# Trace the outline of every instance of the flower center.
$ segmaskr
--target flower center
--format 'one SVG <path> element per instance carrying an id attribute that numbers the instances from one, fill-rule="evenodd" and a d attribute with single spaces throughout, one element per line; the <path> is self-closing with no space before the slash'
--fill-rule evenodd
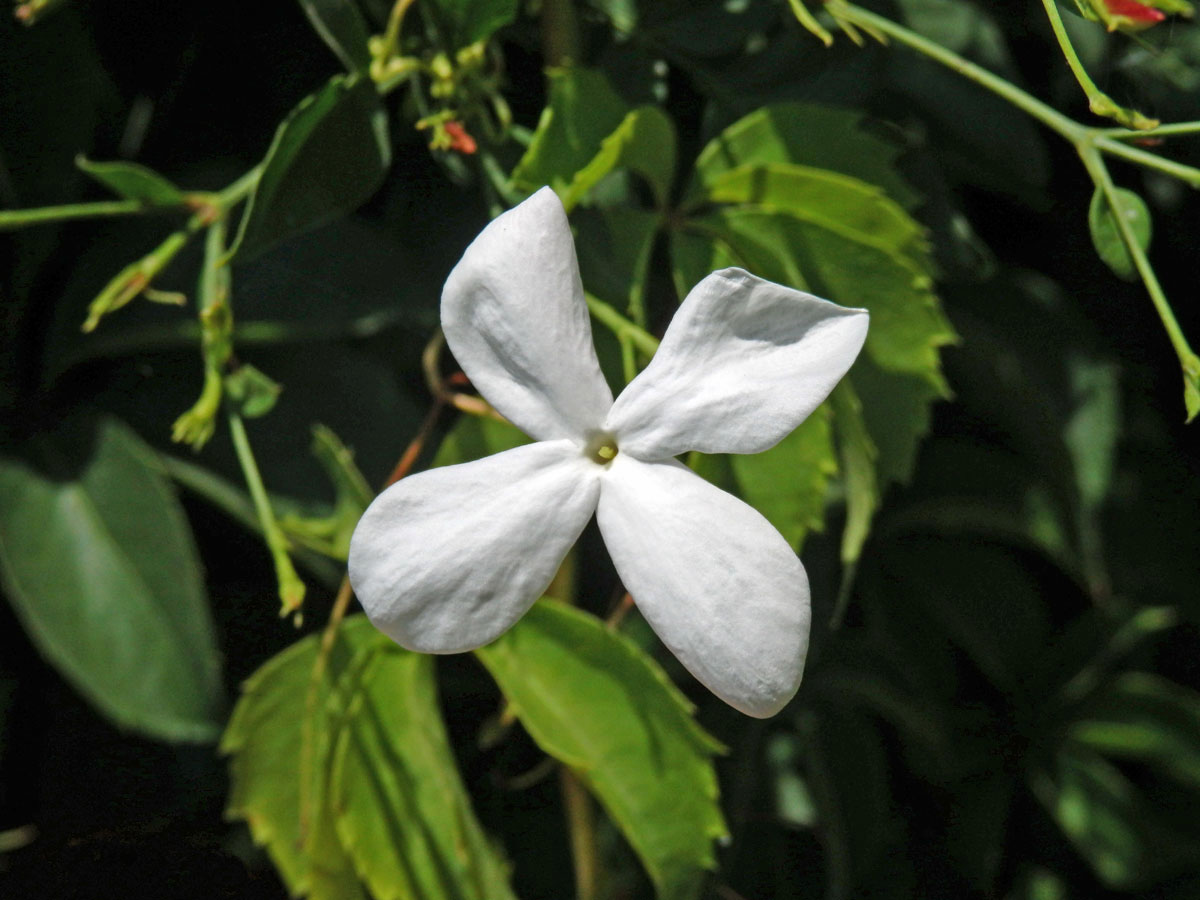
<path id="1" fill-rule="evenodd" d="M 614 435 L 605 431 L 595 431 L 590 434 L 587 443 L 584 448 L 584 455 L 596 463 L 602 465 L 609 465 L 618 453 L 618 446 Z"/>

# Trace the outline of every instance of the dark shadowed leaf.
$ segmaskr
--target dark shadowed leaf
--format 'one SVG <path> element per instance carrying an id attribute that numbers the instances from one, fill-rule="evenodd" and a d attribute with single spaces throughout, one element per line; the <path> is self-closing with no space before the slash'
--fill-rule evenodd
<path id="1" fill-rule="evenodd" d="M 485 40 L 497 30 L 513 21 L 518 9 L 518 0 L 432 0 L 429 5 L 435 9 L 439 24 L 443 31 L 443 42 L 447 51 L 454 51 L 473 43 Z"/>
<path id="2" fill-rule="evenodd" d="M 223 699 L 219 658 L 199 564 L 186 518 L 154 455 L 128 428 L 111 419 L 91 430 L 69 427 L 31 444 L 23 456 L 0 459 L 0 566 L 10 599 L 33 642 L 75 688 L 118 725 L 168 740 L 204 741 L 216 738 Z"/>
<path id="3" fill-rule="evenodd" d="M 183 204 L 185 198 L 183 192 L 163 176 L 139 164 L 127 162 L 93 162 L 80 155 L 76 160 L 77 167 L 120 197 L 158 206 Z"/>
<path id="4" fill-rule="evenodd" d="M 1136 267 L 1115 220 L 1115 213 L 1102 190 L 1097 188 L 1089 205 L 1088 222 L 1093 243 L 1098 254 L 1114 273 L 1127 280 L 1134 280 L 1137 276 Z M 1152 230 L 1150 214 L 1145 202 L 1135 192 L 1118 188 L 1115 192 L 1125 217 L 1140 248 L 1144 251 L 1148 249 Z"/>
<path id="5" fill-rule="evenodd" d="M 300 0 L 301 6 L 312 25 L 322 39 L 338 57 L 350 73 L 365 73 L 369 68 L 371 59 L 367 44 L 368 38 L 368 25 L 353 0 Z"/>
<path id="6" fill-rule="evenodd" d="M 386 117 L 371 79 L 336 76 L 317 92 L 304 99 L 280 125 L 265 159 L 260 180 L 252 195 L 231 254 L 243 261 L 296 233 L 328 221 L 358 207 L 376 191 L 392 159 Z"/>

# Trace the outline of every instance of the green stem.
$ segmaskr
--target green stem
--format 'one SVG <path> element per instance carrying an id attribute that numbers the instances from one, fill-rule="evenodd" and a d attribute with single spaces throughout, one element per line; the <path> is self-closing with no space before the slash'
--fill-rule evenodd
<path id="1" fill-rule="evenodd" d="M 576 900 L 594 900 L 598 895 L 598 872 L 594 819 L 590 798 L 577 776 L 565 766 L 560 769 L 560 781 L 567 817 L 573 858 L 575 867 Z"/>
<path id="2" fill-rule="evenodd" d="M 850 3 L 838 8 L 846 18 L 866 28 L 871 28 L 931 58 L 998 95 L 1072 142 L 1077 143 L 1087 135 L 1088 129 L 1002 78 L 932 41 L 888 19 Z"/>
<path id="3" fill-rule="evenodd" d="M 1053 32 L 1068 65 L 1088 99 L 1090 110 L 1097 115 L 1112 118 L 1130 128 L 1144 130 L 1158 126 L 1158 120 L 1149 118 L 1134 110 L 1123 108 L 1097 87 L 1090 77 L 1079 58 L 1072 44 L 1056 5 L 1056 0 L 1042 0 Z"/>
<path id="4" fill-rule="evenodd" d="M 260 164 L 251 169 L 238 179 L 217 194 L 222 207 L 227 210 L 243 200 L 256 188 L 261 177 L 264 166 Z"/>
<path id="5" fill-rule="evenodd" d="M 229 412 L 228 419 L 235 450 L 255 507 L 262 531 L 274 563 L 282 605 L 280 615 L 284 616 L 298 611 L 303 601 L 306 587 L 298 576 L 290 559 L 287 539 L 277 521 L 250 445 L 243 421 L 237 413 Z"/>
<path id="6" fill-rule="evenodd" d="M 1200 378 L 1200 359 L 1192 350 L 1175 317 L 1169 302 L 1146 255 L 1132 229 L 1124 202 L 1118 193 L 1100 153 L 1097 149 L 1084 147 L 1080 151 L 1081 159 L 1093 180 L 1103 193 L 1113 216 L 1113 220 L 1144 284 L 1183 368 L 1185 379 L 1193 383 Z"/>
<path id="7" fill-rule="evenodd" d="M 627 334 L 620 334 L 618 337 L 621 352 L 623 372 L 625 383 L 628 384 L 637 376 L 637 369 L 634 344 Z"/>
<path id="8" fill-rule="evenodd" d="M 1149 138 L 1188 135 L 1200 133 L 1200 121 L 1192 121 L 1158 126 L 1153 129 L 1142 132 L 1132 132 L 1124 128 L 1101 129 L 1096 131 L 1097 136 L 1127 140 L 1143 140 Z"/>
<path id="9" fill-rule="evenodd" d="M 17 210 L 0 210 L 0 231 L 13 230 L 32 225 L 63 222 L 78 219 L 103 218 L 136 214 L 163 208 L 149 206 L 138 200 L 126 200 L 122 201 L 106 201 Z"/>
<path id="10" fill-rule="evenodd" d="M 627 339 L 633 346 L 652 357 L 659 347 L 659 340 L 621 314 L 610 305 L 590 295 L 585 295 L 589 310 L 594 317 L 612 331 L 620 339 Z"/>
<path id="11" fill-rule="evenodd" d="M 1200 188 L 1200 169 L 1173 161 L 1148 152 L 1137 147 L 1132 147 L 1110 137 L 1098 135 L 1090 141 L 1098 149 L 1136 164 L 1155 169 L 1179 179 L 1195 188 Z"/>

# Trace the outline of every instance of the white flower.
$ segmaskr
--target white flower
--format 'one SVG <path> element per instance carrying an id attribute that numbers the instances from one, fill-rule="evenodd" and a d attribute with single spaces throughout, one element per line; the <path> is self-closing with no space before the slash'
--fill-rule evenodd
<path id="1" fill-rule="evenodd" d="M 685 452 L 756 453 L 776 445 L 820 404 L 854 361 L 865 339 L 869 316 L 730 268 L 703 278 L 678 309 L 652 361 L 614 401 L 598 365 L 569 225 L 558 197 L 547 187 L 489 224 L 467 250 L 444 285 L 441 313 L 447 343 L 480 394 L 536 442 L 472 462 L 414 474 L 385 490 L 366 511 L 350 542 L 349 576 L 372 623 L 407 649 L 435 653 L 461 652 L 487 644 L 511 627 L 544 591 L 594 512 L 618 573 L 650 625 L 693 675 L 726 702 L 750 716 L 772 716 L 796 693 L 807 649 L 810 613 L 807 574 L 788 543 L 756 510 L 702 479 L 673 458 Z"/>

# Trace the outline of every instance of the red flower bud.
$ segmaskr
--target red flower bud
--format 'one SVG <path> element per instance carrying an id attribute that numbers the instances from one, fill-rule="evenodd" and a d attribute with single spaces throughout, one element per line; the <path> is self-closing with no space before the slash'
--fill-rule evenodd
<path id="1" fill-rule="evenodd" d="M 1165 14 L 1160 10 L 1135 0 L 1103 0 L 1110 14 L 1131 20 L 1131 23 L 1145 27 L 1161 21 L 1165 19 Z"/>
<path id="2" fill-rule="evenodd" d="M 450 138 L 449 149 L 468 155 L 474 154 L 477 150 L 477 142 L 464 128 L 461 124 L 455 121 L 447 121 L 443 127 L 445 132 Z"/>

